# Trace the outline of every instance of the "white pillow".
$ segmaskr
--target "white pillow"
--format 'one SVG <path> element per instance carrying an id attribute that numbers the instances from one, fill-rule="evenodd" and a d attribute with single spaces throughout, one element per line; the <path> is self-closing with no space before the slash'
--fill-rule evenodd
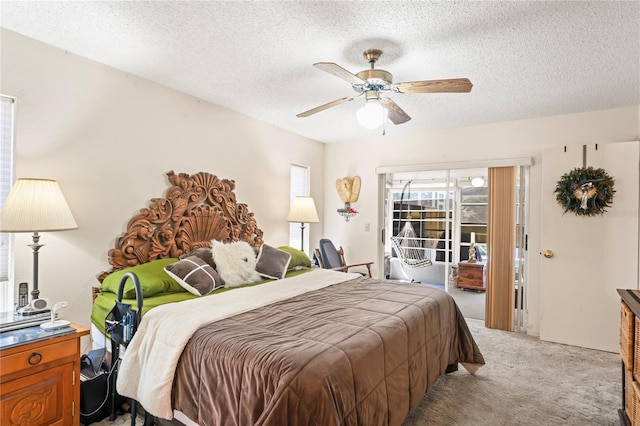
<path id="1" fill-rule="evenodd" d="M 231 242 L 226 244 L 216 240 L 212 240 L 211 252 L 215 263 L 217 271 L 225 282 L 225 287 L 236 287 L 243 284 L 255 282 L 261 280 L 260 275 L 255 271 L 256 263 L 256 255 L 254 250 L 246 241 Z"/>

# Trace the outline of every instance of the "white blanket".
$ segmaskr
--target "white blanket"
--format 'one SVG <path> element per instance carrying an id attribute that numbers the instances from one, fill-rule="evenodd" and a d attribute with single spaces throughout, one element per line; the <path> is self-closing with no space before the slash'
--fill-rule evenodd
<path id="1" fill-rule="evenodd" d="M 117 390 L 121 395 L 135 399 L 150 413 L 161 418 L 172 419 L 171 390 L 179 358 L 185 346 L 193 334 L 201 325 L 315 290 L 359 277 L 359 274 L 345 273 L 321 269 L 294 277 L 250 287 L 240 288 L 218 294 L 160 306 L 148 311 L 143 318 L 139 327 L 127 348 L 118 372 Z"/>

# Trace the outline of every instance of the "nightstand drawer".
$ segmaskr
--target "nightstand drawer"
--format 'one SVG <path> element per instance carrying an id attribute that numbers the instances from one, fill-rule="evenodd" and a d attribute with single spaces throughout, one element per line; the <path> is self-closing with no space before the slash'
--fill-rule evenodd
<path id="1" fill-rule="evenodd" d="M 74 406 L 75 392 L 73 379 L 74 371 L 74 362 L 68 362 L 63 364 L 50 366 L 46 370 L 14 380 L 9 381 L 2 384 L 2 397 L 0 401 L 0 407 L 2 418 L 2 424 L 13 425 L 46 426 L 58 425 L 62 426 L 78 424 L 79 416 Z"/>
<path id="2" fill-rule="evenodd" d="M 68 357 L 73 357 L 77 356 L 77 340 L 69 340 L 63 342 L 55 343 L 39 347 L 35 349 L 17 353 L 0 358 L 0 368 L 3 376 L 24 370 L 26 370 Z"/>

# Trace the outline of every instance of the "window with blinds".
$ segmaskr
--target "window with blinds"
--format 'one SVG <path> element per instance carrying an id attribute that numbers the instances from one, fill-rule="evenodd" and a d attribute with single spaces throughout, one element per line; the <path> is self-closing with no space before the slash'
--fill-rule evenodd
<path id="1" fill-rule="evenodd" d="M 14 173 L 14 128 L 15 106 L 15 99 L 0 94 L 0 210 L 10 190 L 13 183 Z M 10 262 L 12 239 L 11 234 L 5 233 L 0 233 L 0 312 L 9 311 L 13 309 L 14 291 L 9 279 L 10 267 Z"/>
<path id="2" fill-rule="evenodd" d="M 291 164 L 290 181 L 290 205 L 292 204 L 295 197 L 298 196 L 309 196 L 310 180 L 310 168 L 307 166 Z M 295 223 L 290 223 L 289 240 L 289 246 L 297 248 L 301 247 L 301 232 L 300 223 Z M 305 248 L 308 253 L 308 239 L 307 239 Z"/>

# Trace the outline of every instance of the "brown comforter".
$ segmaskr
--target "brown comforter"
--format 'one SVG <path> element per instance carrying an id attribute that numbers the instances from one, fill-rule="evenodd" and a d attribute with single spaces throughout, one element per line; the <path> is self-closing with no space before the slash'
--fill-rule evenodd
<path id="1" fill-rule="evenodd" d="M 400 425 L 410 410 L 418 404 L 427 390 L 449 366 L 462 362 L 484 365 L 484 360 L 459 310 L 450 296 L 442 291 L 419 284 L 408 284 L 362 278 L 335 285 L 205 325 L 193 335 L 182 355 L 176 372 L 173 396 L 175 408 L 200 425 Z"/>

